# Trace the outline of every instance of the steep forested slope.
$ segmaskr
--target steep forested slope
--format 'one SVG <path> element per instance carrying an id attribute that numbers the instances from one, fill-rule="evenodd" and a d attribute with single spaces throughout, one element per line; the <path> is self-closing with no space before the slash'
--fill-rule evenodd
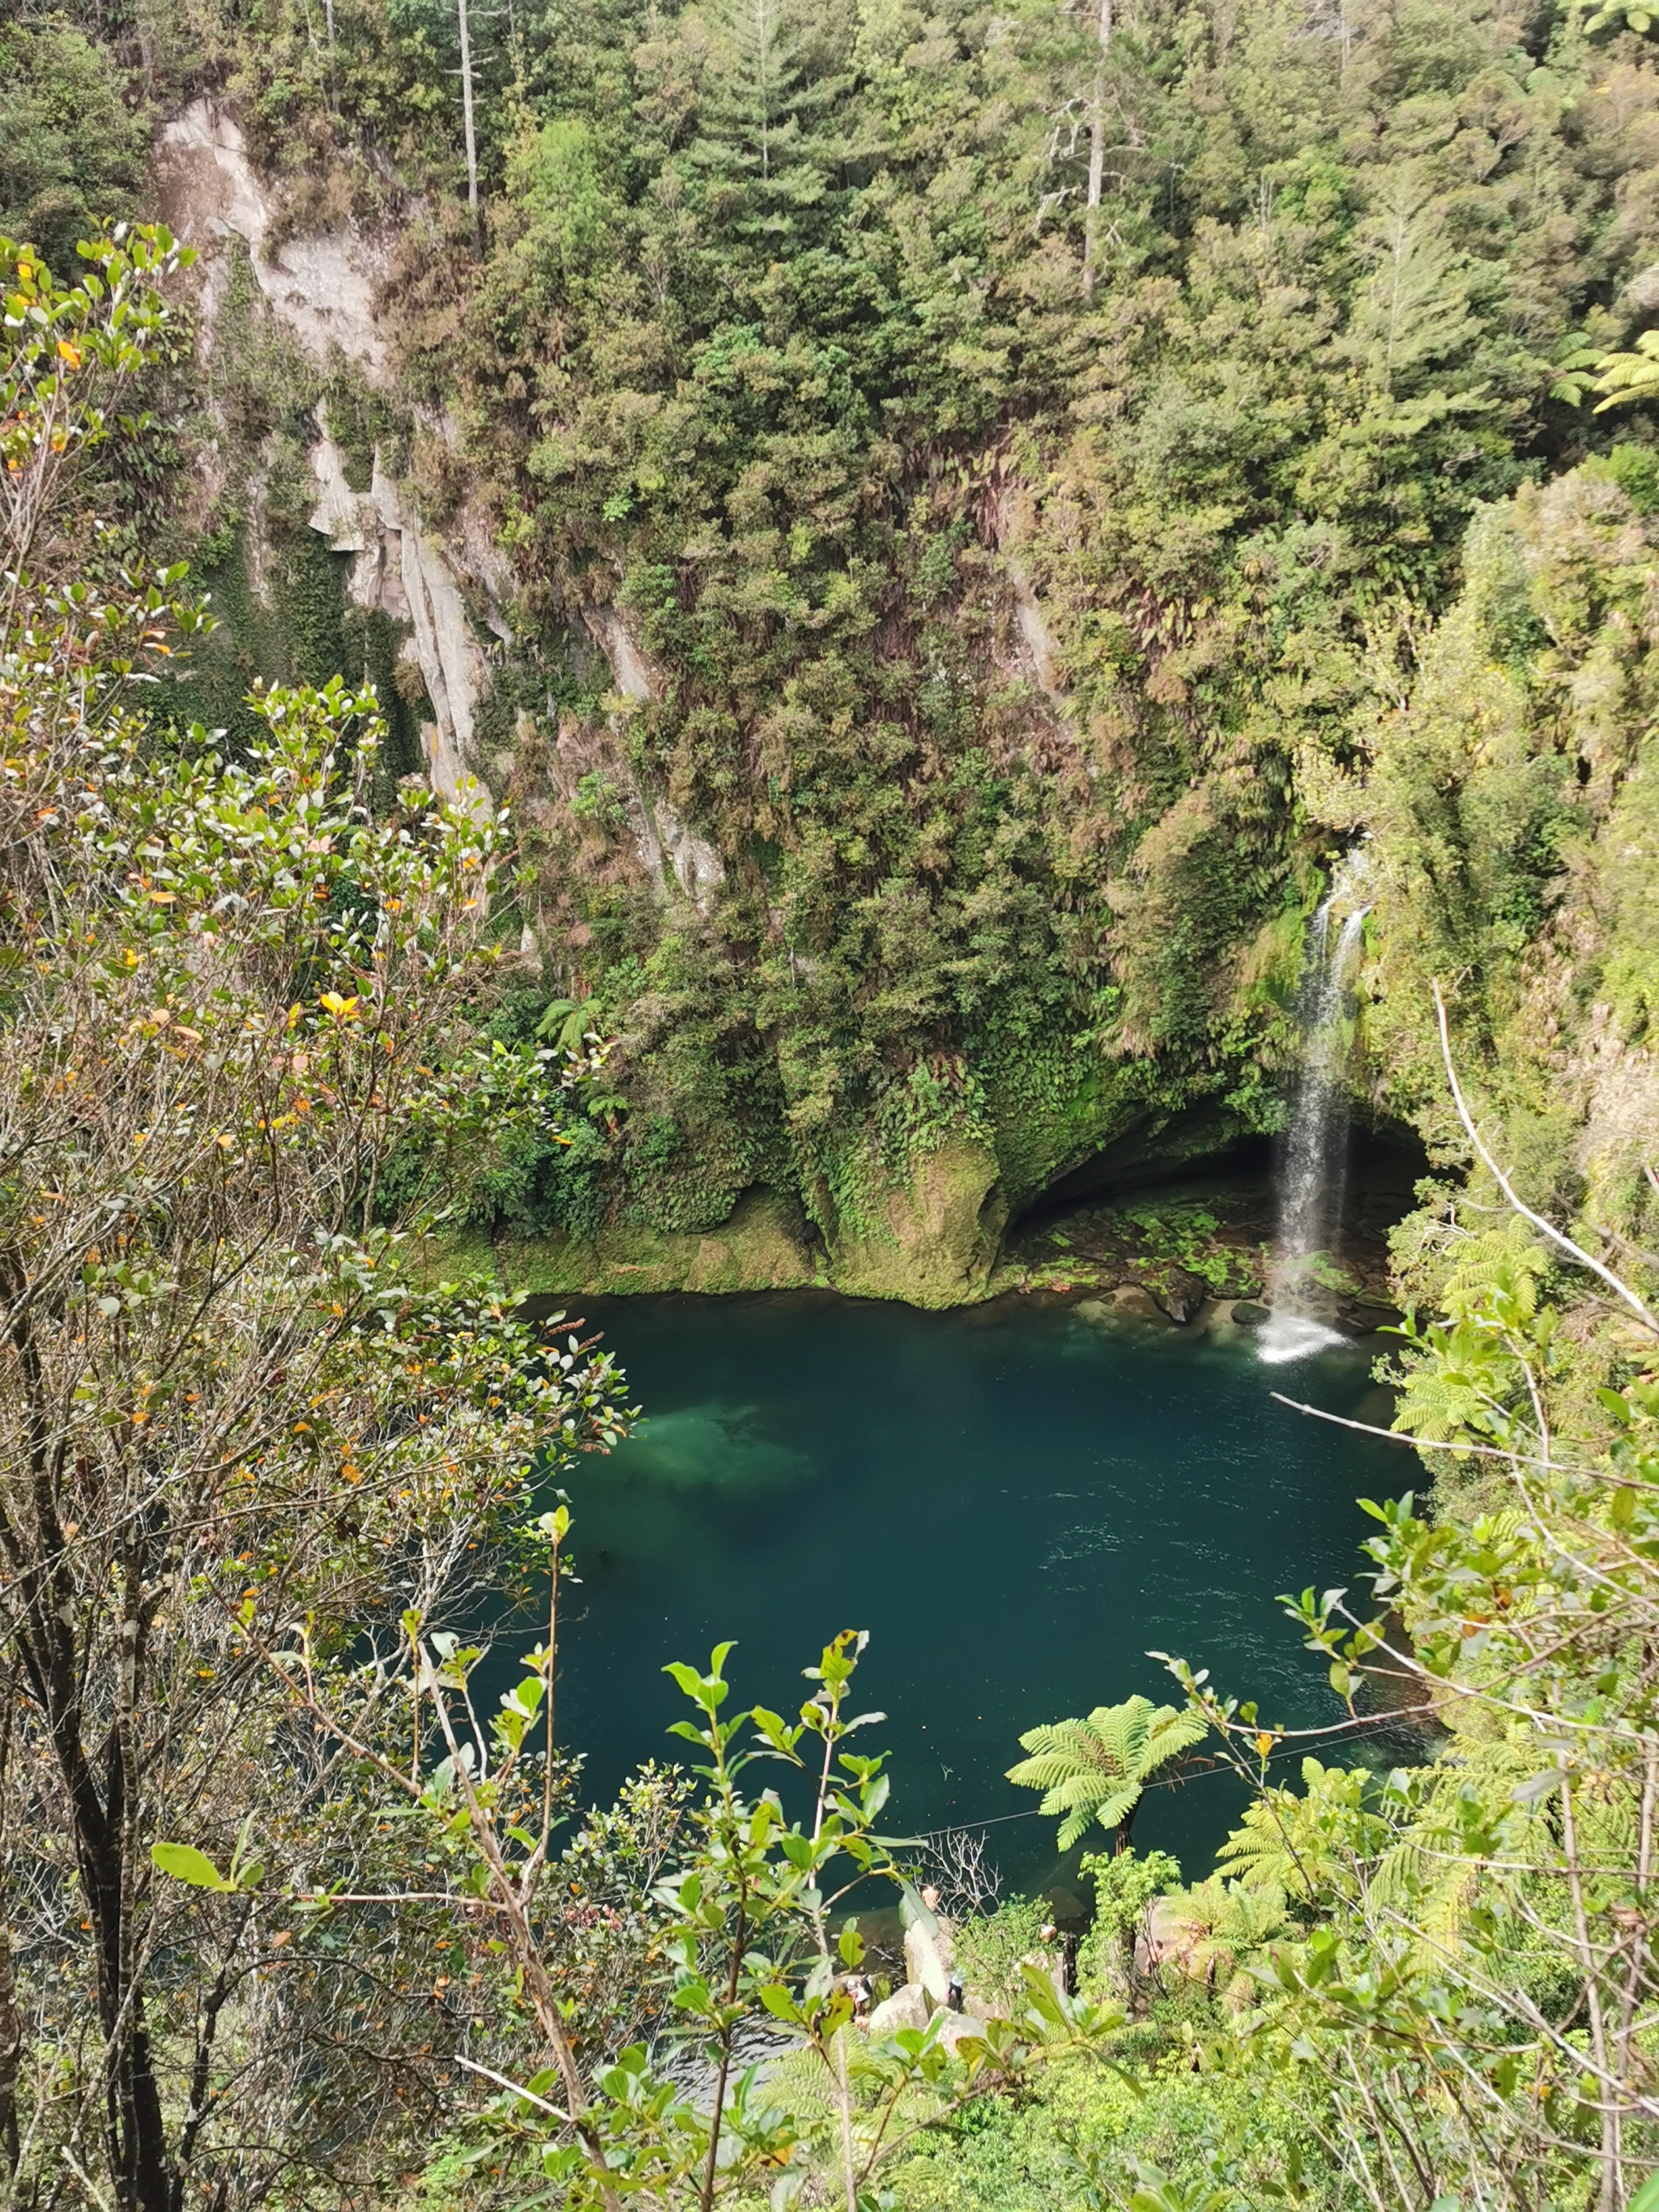
<path id="1" fill-rule="evenodd" d="M 14 33 L 27 69 L 88 104 L 121 61 L 163 102 L 208 86 L 236 114 L 276 192 L 271 237 L 354 228 L 379 252 L 388 375 L 280 374 L 239 325 L 210 370 L 224 449 L 242 442 L 241 498 L 206 549 L 242 655 L 202 705 L 233 719 L 235 687 L 260 661 L 356 660 L 411 725 L 433 710 L 374 617 L 339 617 L 343 569 L 308 530 L 317 399 L 367 485 L 374 451 L 438 538 L 494 532 L 510 559 L 472 764 L 518 811 L 527 870 L 507 930 L 532 933 L 499 1022 L 505 1037 L 570 1023 L 607 1042 L 583 1138 L 501 1164 L 489 1201 L 497 1229 L 580 1242 L 512 1263 L 545 1281 L 612 1268 L 678 1280 L 748 1194 L 712 1269 L 718 1280 L 810 1279 L 950 1298 L 982 1284 L 1006 1217 L 1126 1139 L 1137 1158 L 1181 1157 L 1275 1124 L 1303 921 L 1328 861 L 1383 809 L 1404 822 L 1421 794 L 1368 794 L 1370 772 L 1433 623 L 1459 590 L 1470 516 L 1612 440 L 1583 399 L 1584 362 L 1638 328 L 1659 286 L 1659 88 L 1647 39 L 1571 9 L 1414 0 L 1262 0 L 1094 9 L 746 5 L 513 10 L 471 23 L 479 211 L 468 204 L 454 10 L 443 0 L 361 0 L 319 18 L 288 1 L 147 0 L 68 69 L 44 33 Z M 89 133 L 34 120 L 8 197 L 26 211 L 88 155 Z M 1535 922 L 1558 861 L 1531 820 L 1513 854 Z"/>
<path id="2" fill-rule="evenodd" d="M 1376 943 L 1366 1030 L 1376 1079 L 1461 1169 L 1469 1151 L 1449 1101 L 1431 996 L 1437 981 L 1448 1000 L 1455 1048 L 1483 1108 L 1500 1115 L 1507 1161 L 1527 1199 L 1560 1218 L 1577 1215 L 1629 1263 L 1653 1213 L 1650 1161 L 1659 1116 L 1652 1051 L 1656 963 L 1654 711 L 1658 467 L 1651 447 L 1623 446 L 1480 514 L 1467 541 L 1463 590 L 1426 644 L 1411 698 L 1379 727 L 1362 811 L 1375 836 Z M 1422 1219 L 1401 1241 L 1407 1282 L 1420 1294 L 1439 1290 L 1437 1276 L 1417 1268 L 1438 1240 Z"/>
<path id="3" fill-rule="evenodd" d="M 1085 267 L 1093 27 L 1056 13 L 816 15 L 811 33 L 766 11 L 617 27 L 606 71 L 571 72 L 508 140 L 486 264 L 424 246 L 399 301 L 412 373 L 465 407 L 468 441 L 507 517 L 531 605 L 634 641 L 638 695 L 602 727 L 578 690 L 511 762 L 546 844 L 538 919 L 573 1000 L 594 991 L 614 1027 L 631 1122 L 622 1159 L 636 1204 L 686 1227 L 714 1220 L 753 1178 L 796 1184 L 831 1243 L 879 1221 L 883 1193 L 944 1139 L 974 1196 L 1013 1206 L 1147 1115 L 1216 1102 L 1190 1142 L 1268 1122 L 1283 1006 L 1315 863 L 1358 823 L 1330 804 L 1409 666 L 1413 638 L 1455 586 L 1465 521 L 1583 434 L 1553 363 L 1623 326 L 1654 247 L 1643 212 L 1651 84 L 1640 52 L 1591 54 L 1571 28 L 1494 9 L 1390 8 L 1327 19 L 1303 8 L 1148 10 L 1115 27 L 1105 66 L 1105 186 Z M 719 851 L 723 881 L 665 915 L 631 852 L 635 787 L 696 825 Z"/>

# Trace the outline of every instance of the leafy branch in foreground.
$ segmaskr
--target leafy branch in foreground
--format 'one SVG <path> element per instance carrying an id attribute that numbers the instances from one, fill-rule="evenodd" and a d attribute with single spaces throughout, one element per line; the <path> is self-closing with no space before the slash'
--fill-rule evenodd
<path id="1" fill-rule="evenodd" d="M 139 225 L 82 244 L 77 249 L 87 265 L 78 284 L 61 285 L 32 248 L 0 236 L 0 286 L 3 286 L 4 357 L 0 365 L 0 536 L 6 616 L 14 621 L 27 586 L 27 571 L 44 519 L 59 507 L 86 458 L 116 434 L 130 441 L 149 426 L 148 417 L 112 414 L 148 366 L 169 313 L 164 288 L 196 258 L 160 225 Z"/>
<path id="2" fill-rule="evenodd" d="M 701 1754 L 693 1770 L 701 1784 L 678 1863 L 653 1886 L 661 1936 L 656 1966 L 677 2021 L 653 2051 L 637 2043 L 585 2065 L 578 2055 L 580 2010 L 561 1999 L 550 1969 L 561 1898 L 519 1777 L 525 1746 L 550 1673 L 550 1650 L 538 1649 L 487 1730 L 478 1725 L 471 1683 L 483 1653 L 452 1644 L 435 1652 L 411 1622 L 396 1702 L 409 1698 L 428 1715 L 443 1757 L 416 1775 L 404 1771 L 356 1733 L 352 1702 L 374 1694 L 362 1669 L 325 1673 L 306 1655 L 284 1664 L 303 1709 L 453 1846 L 452 1897 L 457 1911 L 487 1912 L 501 1975 L 521 2008 L 522 2075 L 477 2066 L 502 2093 L 481 2118 L 470 2165 L 488 2167 L 512 2195 L 542 2202 L 550 2185 L 571 2210 L 638 2197 L 665 2207 L 708 2208 L 766 2189 L 781 2206 L 804 2190 L 871 2209 L 879 2169 L 918 2135 L 991 2098 L 1022 2093 L 1042 2067 L 1064 2057 L 1109 2064 L 1121 2008 L 1062 1997 L 1045 1973 L 1029 1968 L 1015 2017 L 975 2021 L 939 2013 L 922 2028 L 876 2037 L 857 2024 L 849 1979 L 865 1957 L 856 1924 L 834 1920 L 860 1882 L 906 1879 L 896 1843 L 876 1832 L 889 1787 L 883 1759 L 847 1748 L 855 1733 L 884 1717 L 847 1710 L 863 1636 L 843 1632 L 805 1674 L 813 1688 L 793 1720 L 763 1705 L 727 1715 L 726 1644 L 717 1647 L 706 1672 L 678 1663 L 667 1669 L 694 1710 L 673 1731 Z M 751 1790 L 744 1778 L 758 1760 L 781 1766 L 805 1793 L 805 1814 L 792 1818 L 776 1790 Z"/>
<path id="3" fill-rule="evenodd" d="M 1354 1718 L 1368 1686 L 1387 1711 L 1416 1711 L 1444 1732 L 1437 1757 L 1384 1777 L 1305 1763 L 1304 1793 L 1267 1786 L 1267 1757 L 1301 1732 L 1272 1727 L 1179 1659 L 1170 1668 L 1257 1800 L 1224 1855 L 1249 1887 L 1286 1893 L 1309 1924 L 1255 1972 L 1262 2002 L 1239 2021 L 1237 2057 L 1298 2085 L 1305 2119 L 1350 2185 L 1378 2210 L 1448 2197 L 1521 2209 L 1544 2201 L 1593 2203 L 1602 2212 L 1659 2203 L 1659 1981 L 1651 1946 L 1659 1924 L 1659 1333 L 1641 1290 L 1520 1200 L 1473 1116 L 1455 1067 L 1440 1006 L 1447 1079 L 1472 1150 L 1514 1213 L 1511 1231 L 1465 1234 L 1455 1248 L 1444 1324 L 1406 1326 L 1397 1430 L 1443 1469 L 1433 1513 L 1406 1498 L 1365 1506 L 1381 1529 L 1368 1544 L 1371 1604 L 1356 1607 L 1343 1589 L 1285 1601 Z M 1589 1278 L 1607 1294 L 1599 1337 L 1574 1346 L 1539 1286 L 1558 1269 Z M 1618 1360 L 1630 1379 L 1600 1387 L 1586 1415 L 1584 1376 Z"/>
<path id="4" fill-rule="evenodd" d="M 385 1851 L 335 1746 L 305 1727 L 257 1645 L 292 1637 L 324 1653 L 392 1644 L 406 1607 L 436 1622 L 490 1573 L 523 1513 L 529 1472 L 622 1435 L 621 1378 L 580 1340 L 547 1341 L 485 1285 L 434 1283 L 420 1236 L 465 1184 L 489 1135 L 551 1110 L 538 1062 L 481 1054 L 472 1025 L 489 971 L 487 910 L 508 825 L 419 802 L 386 819 L 366 804 L 382 731 L 374 696 L 341 686 L 258 693 L 258 742 L 233 762 L 209 732 L 168 725 L 166 689 L 180 647 L 206 625 L 177 568 L 46 586 L 20 565 L 33 536 L 80 513 L 76 456 L 134 427 L 110 411 L 167 318 L 160 285 L 180 259 L 159 230 L 94 246 L 82 285 L 64 291 L 21 249 L 11 252 L 1 380 L 9 558 L 0 601 L 0 2185 L 16 2203 L 52 2203 L 63 2191 L 146 2212 L 325 2183 L 414 2137 L 413 2116 L 334 2026 L 371 1983 L 400 2006 L 431 1954 L 406 1914 L 345 1960 L 270 1923 L 268 1903 L 302 1865 L 310 1887 Z M 386 1166 L 399 1153 L 428 1164 L 388 1203 Z M 383 1689 L 366 1723 L 396 1736 Z"/>

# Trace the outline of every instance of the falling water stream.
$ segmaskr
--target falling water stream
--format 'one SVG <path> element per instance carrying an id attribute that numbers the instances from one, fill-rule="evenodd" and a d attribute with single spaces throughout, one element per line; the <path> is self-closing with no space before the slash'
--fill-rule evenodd
<path id="1" fill-rule="evenodd" d="M 982 1833 L 1010 1884 L 1034 1890 L 1076 1880 L 1030 1797 L 1005 1779 L 1024 1729 L 1102 1701 L 1170 1693 L 1157 1650 L 1184 1654 L 1288 1726 L 1333 1718 L 1325 1679 L 1286 1626 L 1274 1590 L 1346 1576 L 1363 1528 L 1353 1495 L 1395 1478 L 1389 1447 L 1298 1414 L 1272 1395 L 1256 1361 L 1309 1358 L 1321 1402 L 1346 1416 L 1376 1418 L 1369 1349 L 1329 1328 L 1328 1252 L 1340 1226 L 1346 1132 L 1347 1006 L 1364 918 L 1358 861 L 1341 869 L 1311 931 L 1300 997 L 1304 1057 L 1279 1179 L 1280 1266 L 1267 1328 L 1210 1334 L 1131 1325 L 1098 1302 L 1018 1297 L 938 1313 L 818 1294 L 586 1299 L 576 1309 L 617 1354 L 649 1416 L 619 1450 L 570 1472 L 576 1582 L 564 1618 L 560 1709 L 567 1744 L 585 1756 L 584 1794 L 602 1803 L 641 1760 L 678 1753 L 664 1732 L 679 1709 L 662 1668 L 738 1635 L 730 1671 L 740 1694 L 781 1706 L 825 1639 L 848 1626 L 873 1632 L 860 1679 L 895 1758 L 894 1820 L 905 1834 Z M 1231 1774 L 1222 1766 L 1149 1796 L 1136 1841 L 1174 1851 L 1201 1874 L 1243 1802 Z"/>
<path id="2" fill-rule="evenodd" d="M 1342 864 L 1310 931 L 1298 1000 L 1304 1057 L 1279 1175 L 1277 1255 L 1270 1291 L 1273 1315 L 1260 1337 L 1260 1357 L 1269 1364 L 1291 1361 L 1342 1340 L 1322 1315 L 1329 1304 L 1329 1283 L 1323 1280 L 1340 1227 L 1347 1156 L 1349 1095 L 1346 1074 L 1349 994 L 1368 908 L 1359 899 L 1364 869 L 1364 853 L 1355 852 Z"/>

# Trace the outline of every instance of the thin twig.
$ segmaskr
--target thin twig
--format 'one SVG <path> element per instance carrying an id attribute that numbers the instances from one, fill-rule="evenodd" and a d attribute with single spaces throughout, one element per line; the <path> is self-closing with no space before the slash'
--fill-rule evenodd
<path id="1" fill-rule="evenodd" d="M 1513 1209 L 1579 1264 L 1593 1272 L 1632 1310 L 1645 1328 L 1659 1337 L 1659 1322 L 1641 1299 L 1610 1269 L 1522 1201 L 1480 1135 L 1463 1095 L 1451 1052 L 1445 1004 L 1437 979 L 1432 985 L 1443 1055 L 1451 1093 L 1462 1124 L 1478 1156 Z"/>

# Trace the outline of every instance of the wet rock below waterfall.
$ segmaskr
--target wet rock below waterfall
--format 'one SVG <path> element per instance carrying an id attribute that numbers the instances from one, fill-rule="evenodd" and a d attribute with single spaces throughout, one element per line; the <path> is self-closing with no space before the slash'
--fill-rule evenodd
<path id="1" fill-rule="evenodd" d="M 992 1288 L 1082 1295 L 1079 1315 L 1103 1325 L 1142 1324 L 1164 1331 L 1176 1325 L 1192 1334 L 1260 1328 L 1288 1302 L 1267 1291 L 1279 1267 L 1273 1185 L 1267 1174 L 1201 1176 L 1085 1203 L 1060 1217 L 1031 1218 L 1014 1229 Z M 1322 1326 L 1352 1337 L 1371 1333 L 1397 1317 L 1390 1301 L 1388 1231 L 1411 1204 L 1414 1159 L 1397 1168 L 1389 1164 L 1351 1182 L 1340 1247 L 1305 1270 L 1290 1303 Z"/>
<path id="2" fill-rule="evenodd" d="M 1164 1271 L 1164 1281 L 1154 1295 L 1157 1304 L 1171 1322 L 1183 1326 L 1194 1317 L 1210 1293 L 1210 1286 L 1202 1276 L 1173 1265 Z"/>

